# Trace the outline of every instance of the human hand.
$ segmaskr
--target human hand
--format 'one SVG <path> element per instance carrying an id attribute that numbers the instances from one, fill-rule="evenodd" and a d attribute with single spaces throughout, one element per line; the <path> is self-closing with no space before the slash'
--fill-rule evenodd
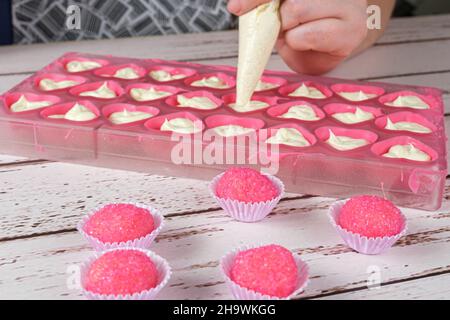
<path id="1" fill-rule="evenodd" d="M 366 18 L 367 0 L 284 0 L 281 5 L 280 11 L 282 30 L 276 46 L 278 52 L 288 66 L 299 73 L 321 74 L 331 70 L 353 53 L 363 42 L 367 34 Z M 228 7 L 230 12 L 237 15 L 241 15 L 264 3 L 272 0 L 229 0 Z"/>

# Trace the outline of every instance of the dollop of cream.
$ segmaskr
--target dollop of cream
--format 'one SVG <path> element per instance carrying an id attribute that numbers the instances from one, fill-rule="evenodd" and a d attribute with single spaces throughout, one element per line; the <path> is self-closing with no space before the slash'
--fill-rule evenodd
<path id="1" fill-rule="evenodd" d="M 31 101 L 27 100 L 25 96 L 21 95 L 19 99 L 9 107 L 12 112 L 21 112 L 39 109 L 42 108 L 52 105 L 52 103 L 53 102 L 41 100 L 43 101 Z"/>
<path id="2" fill-rule="evenodd" d="M 430 107 L 427 103 L 417 96 L 410 95 L 408 96 L 398 96 L 394 101 L 390 102 L 386 102 L 385 105 L 395 107 L 407 107 L 415 109 L 429 109 Z"/>
<path id="3" fill-rule="evenodd" d="M 154 79 L 161 82 L 165 82 L 182 79 L 187 77 L 186 75 L 182 74 L 172 74 L 164 70 L 155 70 L 150 72 L 150 76 Z"/>
<path id="4" fill-rule="evenodd" d="M 184 118 L 175 118 L 170 120 L 166 119 L 165 120 L 163 124 L 160 128 L 161 131 L 170 131 L 182 134 L 189 134 L 196 133 L 201 131 L 201 128 L 196 126 L 195 125 L 194 121 Z"/>
<path id="5" fill-rule="evenodd" d="M 297 106 L 293 106 L 289 108 L 287 112 L 279 116 L 281 118 L 296 119 L 306 121 L 316 121 L 320 119 L 312 107 L 305 105 L 299 105 Z"/>
<path id="6" fill-rule="evenodd" d="M 336 113 L 332 115 L 332 117 L 343 123 L 348 124 L 354 124 L 359 123 L 370 120 L 374 118 L 373 114 L 369 112 L 367 112 L 357 107 L 356 108 L 354 112 L 348 112 Z"/>
<path id="7" fill-rule="evenodd" d="M 114 75 L 115 78 L 126 79 L 128 80 L 132 79 L 136 79 L 140 77 L 140 75 L 132 68 L 128 67 L 126 68 L 118 69 Z"/>
<path id="8" fill-rule="evenodd" d="M 183 95 L 179 95 L 178 97 L 177 95 L 178 106 L 181 107 L 189 107 L 197 109 L 205 110 L 209 110 L 217 108 L 217 105 L 210 99 L 206 97 L 202 97 L 200 96 L 189 98 Z"/>
<path id="9" fill-rule="evenodd" d="M 166 97 L 172 95 L 172 93 L 163 91 L 156 90 L 155 88 L 151 87 L 149 89 L 139 88 L 134 88 L 130 90 L 130 94 L 133 99 L 137 101 L 150 101 L 155 100 Z"/>
<path id="10" fill-rule="evenodd" d="M 39 86 L 42 90 L 46 91 L 50 91 L 67 88 L 80 84 L 78 82 L 69 80 L 58 81 L 54 81 L 51 79 L 45 78 L 47 79 L 43 79 L 39 82 Z"/>
<path id="11" fill-rule="evenodd" d="M 389 150 L 387 153 L 383 154 L 383 157 L 394 158 L 399 158 L 412 160 L 425 162 L 426 161 L 430 161 L 431 159 L 430 155 L 415 147 L 411 144 L 406 144 L 408 145 L 395 145 L 389 148 Z"/>
<path id="12" fill-rule="evenodd" d="M 377 97 L 377 94 L 374 94 L 366 93 L 360 90 L 361 91 L 349 92 L 339 92 L 338 94 L 342 97 L 350 101 L 363 101 L 371 99 Z"/>
<path id="13" fill-rule="evenodd" d="M 330 129 L 329 133 L 329 137 L 326 143 L 336 149 L 342 151 L 346 151 L 355 149 L 369 144 L 369 142 L 365 139 L 357 139 L 345 136 L 336 136 Z"/>
<path id="14" fill-rule="evenodd" d="M 273 89 L 279 87 L 279 85 L 275 83 L 265 82 L 259 80 L 255 89 L 255 91 L 260 92 L 258 91 L 263 91 Z"/>
<path id="15" fill-rule="evenodd" d="M 213 128 L 214 131 L 221 136 L 225 137 L 229 137 L 247 134 L 255 131 L 255 130 L 251 128 L 247 128 L 237 125 L 222 125 L 224 126 L 220 126 Z"/>
<path id="16" fill-rule="evenodd" d="M 269 104 L 265 102 L 256 100 L 252 100 L 246 105 L 238 105 L 235 103 L 229 104 L 229 107 L 236 111 L 237 112 L 248 112 L 258 110 L 265 108 L 269 106 Z"/>
<path id="17" fill-rule="evenodd" d="M 302 133 L 297 130 L 293 128 L 281 128 L 277 130 L 275 135 L 266 140 L 266 143 L 271 144 L 282 144 L 290 146 L 299 147 L 307 147 L 311 145 L 309 141 L 304 137 Z"/>
<path id="18" fill-rule="evenodd" d="M 64 114 L 60 114 L 50 115 L 49 118 L 54 119 L 64 119 L 72 121 L 80 122 L 93 120 L 97 117 L 95 113 L 94 113 L 88 108 L 83 105 L 76 103 L 68 112 Z"/>
<path id="19" fill-rule="evenodd" d="M 433 132 L 429 128 L 414 122 L 401 121 L 393 123 L 390 119 L 391 118 L 387 118 L 387 122 L 385 128 L 385 129 L 389 130 L 398 131 L 408 131 L 418 133 L 429 133 Z"/>
<path id="20" fill-rule="evenodd" d="M 302 85 L 295 90 L 289 94 L 289 96 L 300 97 L 305 97 L 315 99 L 325 99 L 326 97 L 321 91 L 314 87 L 305 85 L 303 82 Z"/>
<path id="21" fill-rule="evenodd" d="M 230 88 L 230 86 L 219 78 L 215 76 L 214 76 L 207 78 L 203 78 L 199 80 L 195 81 L 191 83 L 191 86 L 198 87 L 206 87 L 220 89 L 225 89 Z"/>
<path id="22" fill-rule="evenodd" d="M 82 96 L 87 96 L 106 99 L 116 98 L 116 93 L 107 86 L 109 85 L 105 82 L 102 86 L 97 89 L 93 91 L 89 91 L 83 92 L 78 95 Z"/>
<path id="23" fill-rule="evenodd" d="M 131 123 L 151 118 L 153 115 L 149 113 L 140 111 L 129 111 L 125 109 L 124 110 L 119 112 L 115 112 L 110 115 L 108 119 L 113 123 L 116 124 L 124 124 Z"/>
<path id="24" fill-rule="evenodd" d="M 100 63 L 93 61 L 72 61 L 66 64 L 66 70 L 70 72 L 79 72 L 91 70 L 98 68 L 102 66 Z"/>

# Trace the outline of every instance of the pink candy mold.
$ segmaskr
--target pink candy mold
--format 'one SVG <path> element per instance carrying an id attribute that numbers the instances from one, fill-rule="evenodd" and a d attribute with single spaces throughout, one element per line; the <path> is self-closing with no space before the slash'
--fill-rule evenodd
<path id="1" fill-rule="evenodd" d="M 170 266 L 166 260 L 151 251 L 137 248 L 120 248 L 97 253 L 90 257 L 81 267 L 81 282 L 83 295 L 90 300 L 154 300 L 159 293 L 168 283 L 172 274 Z"/>
<path id="2" fill-rule="evenodd" d="M 87 78 L 81 76 L 67 75 L 59 74 L 53 73 L 55 74 L 43 74 L 35 78 L 34 83 L 35 87 L 42 91 L 46 92 L 63 91 L 73 87 L 79 85 L 83 84 L 87 82 Z M 47 79 L 48 79 L 54 82 L 58 82 L 67 81 L 76 82 L 76 84 L 71 85 L 64 88 L 63 88 L 48 90 L 43 89 L 40 85 L 41 81 Z"/>
<path id="3" fill-rule="evenodd" d="M 437 128 L 434 124 L 429 121 L 424 117 L 418 114 L 411 112 L 406 111 L 404 112 L 400 112 L 392 113 L 388 115 L 376 119 L 375 124 L 379 129 L 384 130 L 391 132 L 406 132 L 409 134 L 427 134 L 435 132 Z M 418 124 L 425 127 L 431 131 L 428 133 L 421 133 L 415 132 L 408 130 L 392 130 L 386 129 L 387 121 L 388 119 L 394 124 L 398 122 L 409 122 Z"/>
<path id="4" fill-rule="evenodd" d="M 52 119 L 51 116 L 55 115 L 64 115 L 76 105 L 77 103 L 85 107 L 97 116 L 93 119 L 84 121 L 78 121 L 81 122 L 91 122 L 97 120 L 100 116 L 100 112 L 96 106 L 92 102 L 85 100 L 81 100 L 76 102 L 72 102 L 56 105 L 46 108 L 40 112 L 41 116 L 51 121 L 60 121 L 64 122 L 67 121 L 71 122 L 73 120 L 63 119 Z"/>
<path id="5" fill-rule="evenodd" d="M 386 107 L 396 109 L 403 108 L 412 109 L 419 112 L 426 110 L 432 110 L 439 109 L 439 103 L 432 96 L 424 95 L 418 93 L 413 91 L 406 90 L 404 91 L 400 91 L 388 94 L 385 95 L 379 98 L 379 102 Z M 412 96 L 416 97 L 420 99 L 428 105 L 428 108 L 420 110 L 421 109 L 404 106 L 388 106 L 387 103 L 391 103 L 401 96 Z"/>
<path id="6" fill-rule="evenodd" d="M 11 110 L 11 106 L 15 104 L 23 95 L 27 101 L 34 102 L 48 101 L 50 103 L 48 107 L 55 104 L 60 102 L 62 100 L 58 96 L 50 95 L 37 94 L 33 93 L 19 92 L 10 93 L 6 94 L 3 98 L 4 103 L 8 111 L 13 113 L 28 114 L 37 113 L 39 109 L 47 108 L 44 107 L 37 109 L 15 112 Z"/>
<path id="7" fill-rule="evenodd" d="M 278 88 L 287 84 L 287 80 L 283 78 L 279 77 L 263 76 L 265 75 L 263 75 L 260 80 L 261 82 L 270 84 L 274 86 L 273 88 L 257 90 L 254 91 L 257 92 L 264 92 L 278 89 Z"/>
<path id="8" fill-rule="evenodd" d="M 383 115 L 382 109 L 366 106 L 354 105 L 339 103 L 332 103 L 324 106 L 323 110 L 332 118 L 334 114 L 343 113 L 355 113 L 358 108 L 364 112 L 368 112 L 372 114 L 373 118 L 371 119 L 356 123 L 351 124 L 345 123 L 345 125 L 358 125 L 369 122 L 373 122 L 375 118 L 377 118 Z M 337 119 L 333 118 L 333 120 L 339 123 L 343 123 Z"/>
<path id="9" fill-rule="evenodd" d="M 287 85 L 282 87 L 278 90 L 281 95 L 294 99 L 308 99 L 319 100 L 328 98 L 332 96 L 333 94 L 331 90 L 329 89 L 324 85 L 316 82 L 310 81 L 304 81 L 302 82 L 290 84 Z M 306 85 L 305 86 L 314 88 L 321 92 L 325 97 L 321 98 L 312 98 L 300 96 L 291 96 L 289 95 L 302 86 L 302 85 Z"/>
<path id="10" fill-rule="evenodd" d="M 181 109 L 189 109 L 197 111 L 204 111 L 206 112 L 220 108 L 223 104 L 223 101 L 210 92 L 203 90 L 199 90 L 201 91 L 195 91 L 183 93 L 181 93 L 175 96 L 171 96 L 164 101 L 169 105 L 176 108 Z M 216 105 L 216 107 L 212 109 L 203 109 L 191 107 L 181 107 L 178 101 L 178 97 L 181 95 L 190 99 L 196 97 L 201 97 L 209 99 L 212 102 Z"/>
<path id="11" fill-rule="evenodd" d="M 332 91 L 339 95 L 341 94 L 339 93 L 357 93 L 361 92 L 367 95 L 375 95 L 372 97 L 367 98 L 369 99 L 364 99 L 356 101 L 354 102 L 358 102 L 365 101 L 375 99 L 384 94 L 386 92 L 383 88 L 375 86 L 365 85 L 360 85 L 348 83 L 339 83 L 331 86 Z M 348 100 L 345 97 L 341 96 L 341 98 Z"/>
<path id="12" fill-rule="evenodd" d="M 338 127 L 331 127 L 321 127 L 315 130 L 315 134 L 318 138 L 324 144 L 328 147 L 334 150 L 342 152 L 348 152 L 358 150 L 364 148 L 366 148 L 378 140 L 378 135 L 370 131 L 366 130 L 353 129 L 349 129 Z M 325 143 L 330 137 L 330 132 L 337 136 L 341 136 L 348 137 L 354 139 L 365 139 L 368 143 L 363 146 L 349 150 L 340 150 L 336 149 L 331 146 Z"/>
<path id="13" fill-rule="evenodd" d="M 94 91 L 100 89 L 106 82 L 106 84 L 108 88 L 109 89 L 115 93 L 116 97 L 114 98 L 109 98 L 91 97 L 81 96 L 81 97 L 85 98 L 101 100 L 108 100 L 115 99 L 123 95 L 125 92 L 124 90 L 118 82 L 107 80 L 109 81 L 104 81 L 89 83 L 77 86 L 70 89 L 70 94 L 80 97 L 80 93 L 81 94 L 85 92 Z"/>
<path id="14" fill-rule="evenodd" d="M 228 286 L 234 298 L 238 300 L 290 300 L 304 291 L 309 281 L 308 266 L 299 256 L 280 246 L 276 245 L 265 245 L 261 246 L 245 246 L 232 251 L 226 254 L 221 261 L 221 270 Z"/>
<path id="15" fill-rule="evenodd" d="M 133 112 L 135 111 L 148 113 L 153 117 L 157 116 L 161 112 L 158 108 L 150 106 L 138 105 L 129 104 L 125 103 L 117 103 L 108 105 L 102 108 L 102 113 L 104 117 L 108 119 L 113 113 L 126 111 Z M 111 123 L 111 125 L 118 126 L 134 126 L 145 122 L 150 119 L 146 119 L 133 122 L 121 124 L 117 124 Z"/>
<path id="16" fill-rule="evenodd" d="M 242 114 L 250 113 L 259 112 L 277 104 L 279 99 L 278 97 L 274 97 L 259 95 L 253 95 L 251 99 L 251 101 L 260 101 L 266 103 L 267 105 L 266 107 L 255 110 L 246 111 L 242 112 L 236 111 L 230 107 L 230 104 L 232 104 L 236 102 L 236 94 L 232 93 L 234 94 L 229 94 L 222 96 L 222 99 L 227 108 L 235 113 Z"/>
<path id="17" fill-rule="evenodd" d="M 149 77 L 152 81 L 155 81 L 161 83 L 169 83 L 179 81 L 183 81 L 187 78 L 195 75 L 197 72 L 195 69 L 183 67 L 163 65 L 157 65 L 149 68 L 147 73 Z M 185 76 L 183 78 L 166 81 L 159 81 L 155 79 L 150 75 L 152 71 L 164 71 L 172 75 L 181 75 Z"/>
<path id="18" fill-rule="evenodd" d="M 246 118 L 227 115 L 216 115 L 210 116 L 205 119 L 205 124 L 208 129 L 212 129 L 220 126 L 229 125 L 237 125 L 246 128 L 254 129 L 256 131 L 262 129 L 265 125 L 264 121 L 260 119 L 256 118 L 244 117 Z"/>
<path id="19" fill-rule="evenodd" d="M 184 91 L 183 89 L 172 86 L 158 85 L 156 85 L 148 83 L 137 83 L 127 86 L 125 90 L 128 95 L 131 99 L 137 103 L 155 102 L 163 99 L 167 99 L 169 97 L 167 96 L 155 99 L 139 101 L 135 99 L 131 96 L 131 91 L 134 89 L 143 89 L 148 90 L 153 89 L 156 91 L 166 92 L 172 94 L 170 95 L 174 95 Z"/>
<path id="20" fill-rule="evenodd" d="M 205 126 L 204 125 L 203 121 L 198 117 L 192 113 L 188 112 L 175 112 L 177 113 L 172 113 L 164 115 L 159 116 L 146 121 L 144 125 L 148 130 L 155 131 L 155 130 L 170 135 L 173 133 L 170 131 L 164 132 L 160 130 L 161 127 L 166 119 L 168 120 L 172 120 L 178 118 L 184 118 L 193 121 L 194 123 L 198 123 L 200 126 L 202 131 L 203 131 Z"/>
<path id="21" fill-rule="evenodd" d="M 313 104 L 306 101 L 299 100 L 293 101 L 285 103 L 271 107 L 266 111 L 269 116 L 276 119 L 286 119 L 286 121 L 314 122 L 319 121 L 325 118 L 325 113 L 317 106 Z M 303 120 L 295 118 L 282 118 L 281 116 L 289 111 L 290 108 L 295 106 L 306 106 L 311 108 L 314 112 L 317 117 L 317 120 Z"/>
<path id="22" fill-rule="evenodd" d="M 68 54 L 68 56 L 63 58 L 60 63 L 61 63 L 65 71 L 71 73 L 87 73 L 91 72 L 97 68 L 75 72 L 71 72 L 67 70 L 67 64 L 74 61 L 79 62 L 94 62 L 102 66 L 99 67 L 103 67 L 110 64 L 111 63 L 107 60 L 103 59 L 91 58 L 87 58 L 80 56 L 76 54 Z"/>
<path id="23" fill-rule="evenodd" d="M 133 80 L 140 79 L 146 76 L 146 69 L 135 64 L 130 63 L 132 64 L 112 65 L 111 65 L 97 69 L 93 72 L 96 76 L 106 78 L 113 78 L 121 80 Z M 117 72 L 123 69 L 127 69 L 129 68 L 131 69 L 136 73 L 137 77 L 129 79 L 125 78 L 117 77 L 115 76 L 116 72 Z"/>
<path id="24" fill-rule="evenodd" d="M 284 148 L 290 148 L 294 149 L 301 148 L 299 149 L 308 148 L 314 146 L 317 142 L 316 138 L 313 134 L 303 127 L 295 123 L 285 123 L 287 124 L 276 125 L 278 126 L 269 127 L 267 130 L 268 133 L 266 138 L 264 139 L 268 139 L 275 135 L 280 129 L 287 128 L 294 129 L 302 134 L 307 141 L 308 141 L 310 145 L 308 146 L 303 147 L 286 145 L 284 144 L 279 144 Z"/>
<path id="25" fill-rule="evenodd" d="M 386 160 L 405 162 L 410 162 L 414 163 L 418 161 L 408 159 L 400 158 L 391 158 L 383 157 L 383 155 L 387 153 L 392 146 L 399 145 L 411 145 L 430 156 L 430 161 L 426 162 L 436 161 L 439 157 L 438 153 L 432 148 L 418 140 L 414 138 L 407 136 L 398 136 L 396 137 L 381 141 L 373 145 L 371 148 L 372 153 Z"/>
<path id="26" fill-rule="evenodd" d="M 235 78 L 227 74 L 219 72 L 215 72 L 217 73 L 198 74 L 189 78 L 184 81 L 187 86 L 191 86 L 194 88 L 206 88 L 209 90 L 225 90 L 230 89 L 235 87 L 236 83 Z M 224 88 L 217 88 L 205 86 L 192 86 L 192 83 L 199 80 L 211 78 L 212 77 L 214 77 L 219 79 L 226 87 Z"/>

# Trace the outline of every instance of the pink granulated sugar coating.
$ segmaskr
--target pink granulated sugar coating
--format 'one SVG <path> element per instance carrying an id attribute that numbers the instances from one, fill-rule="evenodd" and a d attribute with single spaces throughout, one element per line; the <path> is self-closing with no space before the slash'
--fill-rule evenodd
<path id="1" fill-rule="evenodd" d="M 385 199 L 375 196 L 364 195 L 352 198 L 346 202 L 342 208 L 338 218 L 338 223 L 343 229 L 369 238 L 391 236 L 399 234 L 403 228 L 404 220 L 400 210 L 391 202 Z"/>
<path id="2" fill-rule="evenodd" d="M 151 233 L 155 228 L 154 219 L 147 209 L 141 208 L 131 204 L 111 204 L 102 208 L 91 216 L 86 223 L 83 230 L 89 235 L 103 242 L 108 242 L 112 243 L 117 242 L 125 242 L 143 237 Z"/>
<path id="3" fill-rule="evenodd" d="M 229 168 L 223 175 L 218 182 L 216 188 L 216 195 L 221 198 L 236 200 L 248 203 L 253 202 L 261 202 L 271 200 L 278 196 L 279 190 L 268 178 L 257 171 L 249 168 Z"/>
<path id="4" fill-rule="evenodd" d="M 137 250 L 114 250 L 104 254 L 92 263 L 87 272 L 84 285 L 86 290 L 93 293 L 108 295 L 110 294 L 117 295 L 124 295 L 138 293 L 156 287 L 158 279 L 158 273 L 154 264 L 146 254 Z"/>
<path id="5" fill-rule="evenodd" d="M 283 247 L 276 245 L 268 245 L 239 252 L 236 256 L 230 272 L 230 278 L 237 284 L 245 288 L 267 295 L 275 297 L 288 297 L 295 289 L 297 284 L 298 270 L 296 262 L 291 252 Z"/>

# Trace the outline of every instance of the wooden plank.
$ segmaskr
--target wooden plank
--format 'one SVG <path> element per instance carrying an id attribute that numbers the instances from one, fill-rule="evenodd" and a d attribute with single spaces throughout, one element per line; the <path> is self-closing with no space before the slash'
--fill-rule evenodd
<path id="1" fill-rule="evenodd" d="M 409 230 L 408 236 L 402 239 L 387 253 L 377 256 L 368 256 L 355 253 L 345 246 L 329 223 L 326 212 L 333 199 L 325 198 L 311 198 L 299 200 L 281 202 L 272 215 L 260 223 L 250 224 L 235 222 L 220 210 L 206 212 L 201 214 L 177 216 L 169 219 L 165 228 L 152 248 L 170 262 L 174 272 L 172 279 L 160 297 L 166 299 L 227 299 L 231 297 L 223 282 L 217 261 L 228 251 L 243 244 L 278 243 L 299 253 L 310 266 L 311 282 L 303 297 L 312 297 L 349 291 L 366 286 L 370 268 L 378 266 L 383 282 L 401 281 L 409 278 L 450 271 L 450 257 L 447 253 L 450 240 L 450 202 L 446 202 L 442 211 L 434 213 L 408 209 L 404 211 L 408 219 Z M 73 232 L 9 241 L 0 242 L 0 282 L 4 290 L 0 290 L 0 298 L 44 299 L 79 298 L 79 292 L 66 287 L 68 267 L 81 263 L 92 252 L 79 234 Z M 55 217 L 50 223 L 60 219 Z"/>
<path id="2" fill-rule="evenodd" d="M 326 300 L 330 299 L 337 300 L 411 300 L 448 300 L 450 297 L 450 273 L 440 275 L 411 280 L 370 289 L 360 290 L 352 292 L 328 296 L 320 299 Z"/>

